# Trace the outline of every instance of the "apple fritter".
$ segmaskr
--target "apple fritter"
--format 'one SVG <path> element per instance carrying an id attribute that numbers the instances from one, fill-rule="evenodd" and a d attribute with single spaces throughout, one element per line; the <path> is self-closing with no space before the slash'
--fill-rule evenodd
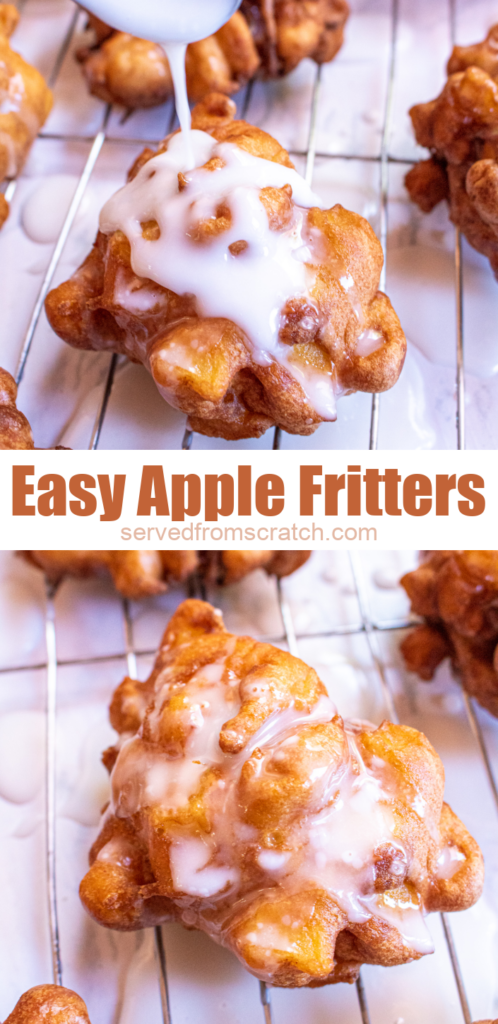
<path id="1" fill-rule="evenodd" d="M 166 628 L 151 676 L 143 684 L 127 677 L 114 693 L 109 719 L 119 736 L 116 745 L 105 752 L 103 761 L 111 772 L 111 800 L 79 891 L 84 905 L 96 922 L 126 932 L 173 919 L 204 932 L 232 951 L 253 975 L 275 986 L 290 987 L 355 981 L 363 962 L 391 966 L 416 960 L 433 949 L 423 918 L 428 911 L 455 911 L 469 907 L 480 897 L 484 867 L 478 846 L 443 799 L 444 769 L 434 749 L 418 730 L 385 722 L 378 728 L 364 722 L 343 722 L 315 671 L 299 659 L 268 644 L 229 634 L 218 611 L 205 602 L 190 599 L 180 606 Z"/>
<path id="2" fill-rule="evenodd" d="M 4 1024 L 90 1024 L 89 1018 L 86 1006 L 82 999 L 73 991 L 61 986 L 47 984 L 35 987 L 23 994 Z"/>
<path id="3" fill-rule="evenodd" d="M 451 220 L 463 233 L 474 248 L 488 258 L 494 273 L 498 278 L 498 25 L 494 25 L 483 42 L 466 47 L 455 46 L 447 66 L 448 79 L 441 93 L 435 100 L 412 107 L 410 113 L 417 142 L 431 151 L 431 157 L 419 163 L 406 175 L 405 183 L 411 198 L 427 214 L 443 199 L 448 202 Z"/>
<path id="4" fill-rule="evenodd" d="M 147 367 L 164 399 L 187 414 L 192 430 L 230 440 L 259 436 L 274 424 L 293 434 L 311 435 L 323 421 L 336 420 L 336 398 L 345 393 L 386 391 L 396 383 L 405 359 L 406 339 L 388 297 L 378 290 L 383 258 L 381 246 L 367 220 L 337 204 L 329 211 L 312 204 L 320 202 L 294 169 L 287 153 L 273 137 L 244 121 L 234 120 L 235 106 L 227 97 L 213 94 L 193 110 L 193 139 L 200 164 L 187 173 L 183 139 L 178 133 L 165 139 L 156 153 L 146 149 L 130 172 L 129 183 L 104 206 L 95 247 L 71 279 L 49 293 L 46 303 L 47 316 L 55 332 L 73 347 L 120 352 Z"/>
<path id="5" fill-rule="evenodd" d="M 24 557 L 43 571 L 51 581 L 58 582 L 67 575 L 81 577 L 103 574 L 110 575 L 118 592 L 127 598 L 135 600 L 165 592 L 169 582 L 185 583 L 191 576 L 210 585 L 226 585 L 237 582 L 253 571 L 260 568 L 280 578 L 291 574 L 308 560 L 310 552 L 302 551 L 107 551 L 44 551 L 22 551 Z"/>
<path id="6" fill-rule="evenodd" d="M 493 715 L 498 716 L 498 551 L 436 551 L 428 554 L 417 569 L 405 575 L 401 582 L 410 599 L 412 610 L 425 619 L 425 623 L 414 628 L 403 641 L 401 649 L 408 668 L 427 681 L 432 679 L 437 668 L 444 659 L 449 658 L 454 671 L 460 679 L 465 690 Z"/>
<path id="7" fill-rule="evenodd" d="M 52 94 L 41 74 L 12 49 L 9 42 L 9 37 L 18 23 L 19 14 L 15 6 L 10 4 L 0 4 L 0 182 L 5 179 L 15 177 L 22 168 L 32 143 L 49 115 L 52 105 Z M 5 196 L 0 195 L 0 228 L 7 218 L 9 210 Z"/>

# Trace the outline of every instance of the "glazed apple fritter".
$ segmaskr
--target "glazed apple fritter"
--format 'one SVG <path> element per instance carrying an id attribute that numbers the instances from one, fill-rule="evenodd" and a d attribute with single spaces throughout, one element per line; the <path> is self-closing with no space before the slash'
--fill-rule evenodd
<path id="1" fill-rule="evenodd" d="M 410 599 L 412 610 L 426 620 L 424 624 L 416 627 L 403 641 L 401 649 L 408 668 L 425 680 L 431 680 L 439 664 L 446 658 L 450 658 L 453 669 L 460 679 L 465 690 L 493 715 L 498 716 L 498 551 L 438 551 L 429 553 L 416 570 L 405 575 L 401 582 Z"/>
<path id="2" fill-rule="evenodd" d="M 320 64 L 331 61 L 342 45 L 345 25 L 349 11 L 346 0 L 243 0 L 242 6 L 218 32 L 208 38 L 188 45 L 186 60 L 187 89 L 191 100 L 199 101 L 212 91 L 232 95 L 259 71 L 270 78 L 289 73 L 305 58 L 311 58 Z M 96 39 L 95 45 L 80 50 L 78 56 L 91 93 L 108 102 L 121 104 L 129 109 L 153 106 L 165 102 L 173 93 L 173 83 L 168 61 L 163 49 L 159 45 L 114 30 L 91 14 L 88 20 Z"/>
<path id="3" fill-rule="evenodd" d="M 49 579 L 56 583 L 67 575 L 83 577 L 101 573 L 110 575 L 117 590 L 126 598 L 137 599 L 166 592 L 168 582 L 184 583 L 191 577 L 204 580 L 208 585 L 226 585 L 237 582 L 256 569 L 263 568 L 269 575 L 273 574 L 280 578 L 291 574 L 308 560 L 310 552 L 303 551 L 77 551 L 27 551 L 22 553 L 27 560 L 43 570 Z"/>
<path id="4" fill-rule="evenodd" d="M 482 890 L 483 866 L 479 847 L 443 800 L 444 776 L 442 764 L 428 740 L 414 729 L 385 722 L 378 728 L 363 722 L 343 722 L 315 671 L 285 651 L 226 632 L 220 613 L 203 601 L 188 600 L 179 607 L 166 629 L 152 674 L 144 684 L 127 677 L 116 690 L 110 708 L 111 723 L 119 734 L 117 745 L 105 752 L 104 761 L 111 773 L 112 796 L 79 893 L 87 910 L 100 924 L 119 930 L 134 930 L 172 919 L 203 931 L 234 952 L 251 973 L 273 985 L 291 987 L 356 980 L 362 962 L 394 966 L 416 959 L 433 950 L 423 919 L 424 912 L 459 910 L 473 905 Z"/>
<path id="5" fill-rule="evenodd" d="M 34 443 L 31 428 L 24 414 L 17 409 L 17 386 L 12 375 L 0 367 L 0 450 L 12 449 L 21 450 L 29 450 L 34 449 Z"/>
<path id="6" fill-rule="evenodd" d="M 405 336 L 387 296 L 377 290 L 383 261 L 382 247 L 366 219 L 337 205 L 329 210 L 297 206 L 290 183 L 279 187 L 231 187 L 232 181 L 267 181 L 275 177 L 274 165 L 284 168 L 298 190 L 308 188 L 296 174 L 286 151 L 269 135 L 246 122 L 233 120 L 236 106 L 226 97 L 214 94 L 192 111 L 195 142 L 213 153 L 204 165 L 186 174 L 170 169 L 184 153 L 179 135 L 167 137 L 156 154 L 146 149 L 132 169 L 129 184 L 108 202 L 101 215 L 101 228 L 92 252 L 72 278 L 48 294 L 46 312 L 54 331 L 73 347 L 121 352 L 148 368 L 162 396 L 189 416 L 190 426 L 198 432 L 231 440 L 259 436 L 274 424 L 294 434 L 310 435 L 324 419 L 335 420 L 335 397 L 356 391 L 381 392 L 393 386 L 402 370 L 406 349 Z M 157 282 L 178 273 L 192 284 L 180 294 Z M 138 274 L 139 264 L 151 269 L 150 260 L 158 262 L 155 279 Z M 256 240 L 249 242 L 238 233 L 241 217 L 243 230 Z M 180 251 L 162 252 L 172 239 Z M 114 226 L 124 215 L 127 232 Z M 165 174 L 172 194 L 165 199 Z M 221 189 L 221 199 L 211 199 L 214 189 Z M 257 194 L 259 212 L 251 208 Z M 200 302 L 194 293 L 196 287 L 203 294 Z M 250 327 L 255 315 L 260 328 Z M 244 318 L 245 331 L 235 317 Z"/>
<path id="7" fill-rule="evenodd" d="M 463 233 L 474 248 L 488 258 L 494 273 L 498 276 L 498 25 L 494 25 L 483 42 L 467 47 L 455 46 L 447 66 L 448 79 L 438 99 L 412 107 L 410 113 L 417 142 L 431 151 L 431 158 L 421 162 L 408 172 L 405 183 L 411 198 L 427 214 L 444 198 L 448 202 L 451 220 Z"/>
<path id="8" fill-rule="evenodd" d="M 90 1024 L 89 1018 L 86 1006 L 82 999 L 72 990 L 59 986 L 48 984 L 35 987 L 23 994 L 4 1024 Z"/>
<path id="9" fill-rule="evenodd" d="M 14 178 L 21 170 L 33 141 L 47 118 L 52 106 L 52 94 L 41 74 L 10 47 L 9 38 L 19 21 L 19 14 L 15 6 L 10 4 L 0 4 L 0 182 L 7 178 Z M 4 196 L 0 193 L 0 228 L 5 221 L 9 211 L 8 204 Z"/>

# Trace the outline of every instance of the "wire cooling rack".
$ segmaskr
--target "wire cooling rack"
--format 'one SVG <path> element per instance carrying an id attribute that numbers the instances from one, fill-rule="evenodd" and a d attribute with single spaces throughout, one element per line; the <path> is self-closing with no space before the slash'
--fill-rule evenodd
<path id="1" fill-rule="evenodd" d="M 36 665 L 18 665 L 0 670 L 0 677 L 13 672 L 20 673 L 35 669 L 44 670 L 46 679 L 45 809 L 46 897 L 48 903 L 53 982 L 63 984 L 63 976 L 59 921 L 58 880 L 56 851 L 57 835 L 57 800 L 56 745 L 58 691 L 58 673 L 64 666 L 89 664 L 96 668 L 104 662 L 124 661 L 128 676 L 139 678 L 137 659 L 153 657 L 156 650 L 139 648 L 134 641 L 132 611 L 129 602 L 115 598 L 121 608 L 123 645 L 120 650 L 101 656 L 82 657 L 70 660 L 57 657 L 56 588 L 46 582 L 45 635 L 46 658 Z M 355 553 L 349 556 L 349 572 L 352 583 L 351 592 L 356 601 L 357 616 L 354 621 L 333 624 L 319 631 L 307 630 L 301 634 L 296 628 L 290 603 L 285 594 L 286 583 L 275 579 L 274 583 L 282 627 L 280 633 L 260 638 L 286 647 L 292 654 L 299 656 L 301 643 L 320 638 L 322 642 L 331 643 L 337 638 L 364 636 L 371 668 L 377 679 L 387 715 L 394 722 L 399 721 L 398 708 L 400 697 L 390 682 L 388 660 L 382 649 L 381 638 L 389 634 L 396 636 L 415 620 L 408 618 L 375 618 L 372 613 L 365 557 Z M 461 965 L 448 915 L 441 913 L 442 934 L 449 958 L 462 1019 L 467 1024 L 471 1024 L 474 1019 L 469 1003 Z M 481 757 L 495 809 L 498 816 L 498 788 L 486 739 L 473 700 L 465 695 L 466 721 Z M 168 986 L 168 975 L 162 929 L 154 928 L 156 960 L 163 1024 L 178 1024 L 172 1014 Z M 266 1024 L 283 1024 L 284 1018 L 272 1008 L 271 988 L 260 982 L 260 1013 Z M 359 1016 L 363 1024 L 373 1024 L 366 990 L 361 975 L 356 987 Z M 383 1020 L 389 1020 L 389 981 L 398 968 L 389 968 L 383 989 L 384 1001 Z M 177 593 L 178 602 L 186 596 L 210 597 L 201 581 L 192 583 L 188 594 Z M 330 988 L 330 1020 L 335 1020 L 333 991 L 337 986 Z M 251 1019 L 258 1020 L 256 1001 Z M 316 553 L 314 559 L 324 558 Z"/>
<path id="2" fill-rule="evenodd" d="M 390 13 L 389 44 L 385 51 L 386 67 L 378 72 L 386 81 L 380 129 L 380 147 L 378 153 L 371 155 L 353 151 L 323 152 L 317 149 L 317 121 L 321 101 L 324 97 L 323 68 L 316 67 L 309 109 L 299 115 L 308 122 L 307 143 L 305 150 L 291 150 L 291 156 L 304 164 L 306 180 L 311 184 L 317 159 L 328 164 L 332 180 L 334 163 L 347 160 L 351 166 L 367 162 L 378 169 L 378 229 L 385 256 L 388 231 L 388 207 L 390 196 L 390 172 L 393 165 L 409 166 L 414 161 L 392 154 L 390 148 L 396 102 L 397 63 L 399 58 L 400 10 L 404 5 L 404 0 L 387 0 Z M 116 112 L 109 106 L 102 105 L 99 129 L 93 138 L 84 133 L 41 131 L 40 138 L 55 145 L 65 142 L 80 143 L 88 147 L 87 156 L 77 186 L 36 298 L 22 343 L 16 371 L 16 381 L 21 384 L 39 336 L 38 330 L 46 296 L 53 283 L 60 261 L 105 143 L 121 147 L 152 143 L 150 138 L 141 139 L 115 134 Z M 465 448 L 465 409 L 466 399 L 464 353 L 464 280 L 462 268 L 462 245 L 459 230 L 454 231 L 454 251 L 455 362 L 456 372 L 454 394 L 454 443 L 459 450 Z M 112 355 L 101 391 L 89 446 L 95 450 L 100 443 L 120 357 Z M 76 7 L 55 59 L 49 80 L 51 86 L 56 86 L 65 61 L 70 53 L 77 29 L 82 27 L 84 16 Z M 372 395 L 369 429 L 364 446 L 376 450 L 379 440 L 380 395 Z M 447 2 L 448 40 L 455 40 L 457 19 L 456 0 L 444 0 L 443 8 Z M 238 98 L 240 112 L 243 117 L 249 109 L 254 86 L 252 81 Z M 168 124 L 160 123 L 158 112 L 157 141 L 176 125 L 173 109 Z M 189 449 L 195 441 L 193 432 L 186 428 L 182 448 Z M 11 181 L 6 187 L 6 196 L 10 201 L 14 197 L 17 181 Z M 276 427 L 273 437 L 273 448 L 278 450 L 282 441 L 281 431 Z M 386 288 L 386 262 L 379 286 Z M 125 115 L 131 132 L 135 115 Z M 122 149 L 125 168 L 127 159 L 126 150 Z M 77 88 L 87 88 L 81 79 Z M 73 75 L 82 77 L 76 67 Z M 315 446 L 310 438 L 310 448 Z"/>

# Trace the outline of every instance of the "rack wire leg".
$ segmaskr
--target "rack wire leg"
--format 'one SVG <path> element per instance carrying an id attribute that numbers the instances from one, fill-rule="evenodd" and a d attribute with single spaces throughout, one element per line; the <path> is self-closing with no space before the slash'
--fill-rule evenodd
<path id="1" fill-rule="evenodd" d="M 265 1024 L 273 1024 L 272 1007 L 271 1008 L 270 993 L 268 987 L 264 981 L 260 981 L 260 997 L 263 1008 Z"/>
<path id="2" fill-rule="evenodd" d="M 456 402 L 457 406 L 456 417 L 457 439 L 457 450 L 465 450 L 465 381 L 464 348 L 463 307 L 463 275 L 461 234 L 459 229 L 455 227 L 455 282 L 456 304 Z"/>
<path id="3" fill-rule="evenodd" d="M 162 1014 L 164 1024 L 172 1024 L 170 1007 L 166 960 L 162 930 L 160 926 L 154 927 L 155 949 L 158 967 L 160 994 Z"/>
<path id="4" fill-rule="evenodd" d="M 388 216 L 389 182 L 389 148 L 391 135 L 396 67 L 396 57 L 399 20 L 399 0 L 392 0 L 391 11 L 391 32 L 389 56 L 388 79 L 380 155 L 380 239 L 384 256 L 384 261 L 380 281 L 380 290 L 385 292 L 386 282 L 387 236 Z M 369 444 L 369 450 L 376 450 L 378 446 L 379 418 L 380 410 L 380 395 L 375 393 L 372 397 Z"/>
<path id="5" fill-rule="evenodd" d="M 498 811 L 498 787 L 485 740 L 475 709 L 472 699 L 465 691 L 462 691 L 471 730 L 478 745 L 483 759 L 490 786 L 497 811 Z"/>
<path id="6" fill-rule="evenodd" d="M 45 775 L 46 797 L 46 871 L 49 923 L 53 980 L 55 985 L 62 985 L 62 966 L 60 948 L 56 875 L 56 724 L 57 702 L 57 660 L 54 599 L 56 588 L 47 581 L 46 586 L 46 618 L 45 627 L 47 658 L 46 689 L 46 758 Z"/>
<path id="7" fill-rule="evenodd" d="M 108 121 L 112 107 L 108 106 L 105 113 L 102 128 L 95 137 L 83 171 L 67 214 L 40 289 L 25 337 L 16 373 L 16 382 L 18 386 L 22 379 L 34 336 L 54 274 L 60 259 L 82 199 L 105 140 Z"/>
<path id="8" fill-rule="evenodd" d="M 463 1016 L 465 1024 L 472 1024 L 472 1019 L 464 985 L 460 967 L 448 918 L 447 913 L 441 913 L 441 919 L 450 958 Z"/>
<path id="9" fill-rule="evenodd" d="M 111 358 L 108 371 L 103 395 L 98 413 L 95 422 L 89 447 L 89 450 L 97 450 L 112 390 L 118 361 L 118 357 L 115 352 Z"/>
<path id="10" fill-rule="evenodd" d="M 365 989 L 361 975 L 361 973 L 356 982 L 356 987 L 362 1022 L 362 1024 L 371 1024 L 371 1020 L 369 1012 Z"/>

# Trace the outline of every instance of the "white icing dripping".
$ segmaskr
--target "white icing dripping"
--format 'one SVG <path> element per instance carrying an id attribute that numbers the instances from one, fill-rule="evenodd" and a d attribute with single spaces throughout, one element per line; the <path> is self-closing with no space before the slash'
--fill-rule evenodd
<path id="1" fill-rule="evenodd" d="M 371 329 L 365 329 L 359 336 L 356 343 L 356 355 L 360 357 L 367 357 L 382 347 L 385 342 L 384 336 L 379 331 Z"/>
<path id="2" fill-rule="evenodd" d="M 186 158 L 186 167 L 194 167 L 190 128 L 191 121 L 187 92 L 185 61 L 187 45 L 205 38 L 219 30 L 239 7 L 241 0 L 180 0 L 142 0 L 138 3 L 133 0 L 89 0 L 85 7 L 117 29 L 162 45 L 168 59 L 173 81 L 177 113 L 181 127 L 181 139 Z"/>
<path id="3" fill-rule="evenodd" d="M 219 867 L 209 863 L 214 852 L 213 846 L 200 839 L 183 839 L 173 843 L 170 848 L 170 862 L 174 886 L 177 891 L 186 893 L 193 896 L 208 897 L 215 895 L 229 886 L 238 883 L 239 873 L 235 868 Z"/>
<path id="4" fill-rule="evenodd" d="M 449 844 L 444 846 L 437 860 L 437 870 L 436 874 L 437 878 L 447 880 L 452 878 L 458 871 L 466 859 L 464 854 L 454 845 Z"/>
<path id="5" fill-rule="evenodd" d="M 176 109 L 181 129 L 180 137 L 184 148 L 186 169 L 195 167 L 191 136 L 191 117 L 187 91 L 186 72 L 185 64 L 187 45 L 183 42 L 170 42 L 162 44 L 168 60 L 173 81 Z"/>
<path id="6" fill-rule="evenodd" d="M 299 382 L 310 402 L 323 420 L 336 419 L 334 373 L 316 371 L 292 360 L 292 347 L 280 342 L 281 311 L 290 298 L 301 298 L 313 304 L 310 293 L 314 278 L 313 253 L 320 244 L 320 233 L 308 228 L 308 208 L 324 205 L 294 169 L 251 155 L 232 143 L 218 143 L 205 132 L 190 132 L 195 169 L 188 171 L 184 145 L 180 134 L 170 140 L 167 151 L 146 162 L 135 178 L 107 202 L 100 215 L 100 228 L 106 235 L 121 229 L 131 244 L 131 264 L 135 274 L 180 294 L 195 294 L 200 316 L 228 318 L 238 325 L 244 332 L 254 360 L 264 367 L 277 360 Z M 271 230 L 259 191 L 266 187 L 280 188 L 290 184 L 295 205 L 291 223 L 281 230 Z M 232 219 L 229 228 L 205 244 L 192 239 L 196 223 L 212 218 L 221 201 L 229 204 Z M 142 224 L 156 220 L 161 233 L 158 239 L 143 238 Z M 180 354 L 164 346 L 153 358 L 174 363 Z M 228 247 L 242 239 L 249 244 L 245 252 L 235 257 Z M 203 165 L 216 155 L 225 165 L 213 171 L 204 169 Z M 120 285 L 115 298 L 128 307 Z M 178 173 L 184 174 L 187 186 L 179 190 Z M 133 290 L 131 309 L 142 301 Z M 188 355 L 183 354 L 180 365 L 190 368 Z"/>
<path id="7" fill-rule="evenodd" d="M 402 938 L 404 945 L 422 955 L 434 953 L 434 945 L 426 924 L 422 911 L 416 906 L 409 904 L 402 906 L 396 903 L 386 894 L 376 894 L 371 896 L 361 898 L 361 902 L 371 914 L 382 919 L 388 924 L 397 929 Z"/>
<path id="8" fill-rule="evenodd" d="M 352 761 L 357 771 L 348 770 L 336 783 L 335 790 L 327 795 L 334 798 L 332 804 L 308 822 L 309 842 L 299 873 L 303 877 L 314 880 L 332 891 L 338 904 L 347 914 L 350 920 L 360 922 L 368 919 L 371 913 L 365 909 L 359 894 L 373 888 L 375 880 L 375 868 L 372 855 L 375 848 L 384 844 L 397 845 L 393 840 L 394 820 L 390 798 L 383 792 L 379 779 L 365 769 L 352 732 L 347 733 Z"/>

